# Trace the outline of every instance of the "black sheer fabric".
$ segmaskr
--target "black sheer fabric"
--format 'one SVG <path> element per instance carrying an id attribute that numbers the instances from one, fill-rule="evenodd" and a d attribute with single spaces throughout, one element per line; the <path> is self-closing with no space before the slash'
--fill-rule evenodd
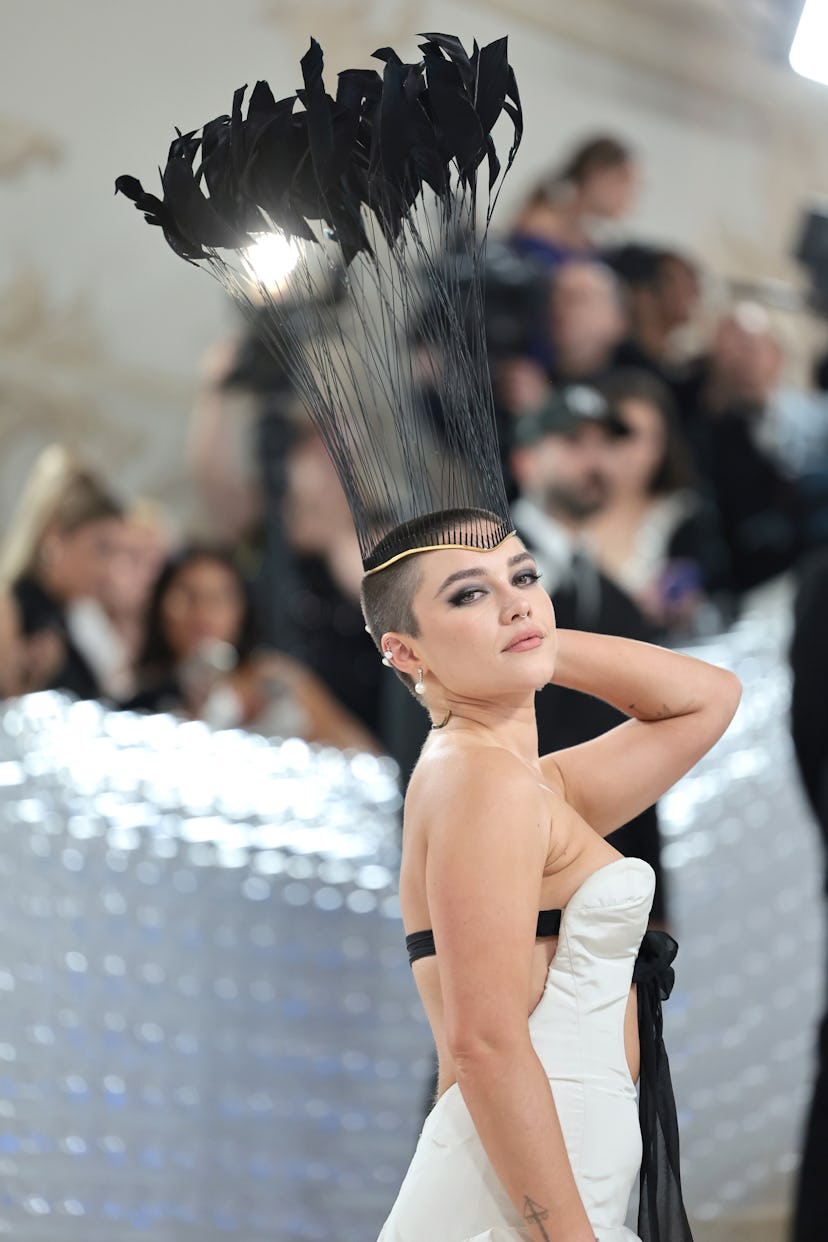
<path id="1" fill-rule="evenodd" d="M 663 1037 L 662 1001 L 669 998 L 674 982 L 673 962 L 679 945 L 667 932 L 651 930 L 645 933 L 634 968 L 633 980 L 637 985 L 637 1003 L 641 1060 L 639 1084 L 639 1116 L 643 1147 L 640 1181 L 638 1231 L 642 1242 L 692 1242 L 692 1235 L 682 1199 L 677 1118 L 668 1059 Z"/>
<path id="2" fill-rule="evenodd" d="M 637 986 L 637 1007 L 640 1045 L 639 1118 L 642 1140 L 638 1229 L 641 1242 L 694 1242 L 682 1199 L 677 1116 L 668 1059 L 663 1037 L 662 1002 L 670 997 L 674 981 L 673 961 L 679 948 L 675 939 L 664 931 L 648 930 L 643 937 L 631 977 Z M 436 954 L 433 931 L 426 929 L 405 936 L 410 964 L 419 959 Z M 539 912 L 537 937 L 559 934 L 561 910 L 548 910 Z"/>

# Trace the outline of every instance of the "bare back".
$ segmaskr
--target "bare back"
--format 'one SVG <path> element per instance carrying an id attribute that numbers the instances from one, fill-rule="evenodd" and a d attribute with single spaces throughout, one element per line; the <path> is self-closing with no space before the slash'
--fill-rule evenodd
<path id="1" fill-rule="evenodd" d="M 514 756 L 515 762 L 511 774 L 515 792 L 530 798 L 538 814 L 524 817 L 527 823 L 510 825 L 511 832 L 543 834 L 543 867 L 538 877 L 538 909 L 561 909 L 590 873 L 621 856 L 566 801 L 562 778 L 546 759 L 544 773 Z M 426 881 L 430 829 L 434 807 L 441 802 L 441 783 L 446 770 L 445 761 L 462 753 L 465 771 L 483 773 L 491 763 L 493 752 L 503 749 L 455 736 L 430 739 L 411 778 L 405 804 L 400 896 L 406 934 L 432 928 Z M 458 1079 L 447 1046 L 439 955 L 419 959 L 414 965 L 414 976 L 436 1045 L 439 1061 L 438 1097 Z M 534 940 L 526 1008 L 527 1019 L 540 999 L 557 945 L 557 936 Z M 625 1041 L 631 1073 L 637 1078 L 637 1032 L 634 1005 L 629 1004 L 625 1026 Z M 485 943 L 478 950 L 485 955 Z"/>

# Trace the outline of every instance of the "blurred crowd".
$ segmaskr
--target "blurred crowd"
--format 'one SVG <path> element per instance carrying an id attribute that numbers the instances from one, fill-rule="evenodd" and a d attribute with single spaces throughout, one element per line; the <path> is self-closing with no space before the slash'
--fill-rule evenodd
<path id="1" fill-rule="evenodd" d="M 822 393 L 825 364 L 817 359 L 810 392 L 785 389 L 785 351 L 760 305 L 733 303 L 709 325 L 702 314 L 708 273 L 686 252 L 640 241 L 628 231 L 642 173 L 633 150 L 613 136 L 598 136 L 583 144 L 532 190 L 490 252 L 486 278 L 489 353 L 502 455 L 517 528 L 542 560 L 546 583 L 569 623 L 680 644 L 730 625 L 751 590 L 795 569 L 828 539 L 828 401 Z M 125 502 L 108 481 L 58 444 L 43 452 L 24 488 L 0 552 L 0 688 L 6 696 L 51 686 L 134 710 L 175 712 L 223 727 L 242 727 L 390 753 L 408 768 L 423 737 L 424 719 L 386 678 L 358 612 L 360 561 L 344 497 L 320 441 L 299 410 L 286 379 L 252 334 L 216 346 L 205 362 L 189 435 L 189 476 L 210 522 L 194 541 L 182 538 L 162 506 L 147 498 Z"/>
<path id="2" fill-rule="evenodd" d="M 716 276 L 680 248 L 642 241 L 630 230 L 642 171 L 633 150 L 613 136 L 598 136 L 584 143 L 530 192 L 505 234 L 490 243 L 486 274 L 488 347 L 502 461 L 517 530 L 536 555 L 561 625 L 684 646 L 733 624 L 756 589 L 781 579 L 799 583 L 794 644 L 794 740 L 808 796 L 828 839 L 828 646 L 822 638 L 828 578 L 828 356 L 814 358 L 810 384 L 791 385 L 784 346 L 762 306 L 733 300 L 711 317 L 704 293 Z M 56 688 L 124 710 L 173 713 L 210 724 L 391 755 L 409 772 L 427 731 L 427 717 L 397 679 L 386 676 L 358 607 L 362 563 L 345 499 L 325 449 L 296 401 L 288 380 L 252 331 L 215 347 L 205 360 L 190 426 L 187 475 L 209 521 L 187 539 L 153 498 L 124 499 L 110 480 L 58 443 L 43 451 L 24 486 L 0 547 L 0 695 Z M 604 704 L 549 686 L 537 699 L 541 753 L 595 736 L 620 718 Z M 612 837 L 619 849 L 651 860 L 659 877 L 652 923 L 668 926 L 656 807 Z M 821 1102 L 815 1102 L 808 1148 L 816 1186 L 828 1136 L 828 1017 L 822 1028 Z"/>

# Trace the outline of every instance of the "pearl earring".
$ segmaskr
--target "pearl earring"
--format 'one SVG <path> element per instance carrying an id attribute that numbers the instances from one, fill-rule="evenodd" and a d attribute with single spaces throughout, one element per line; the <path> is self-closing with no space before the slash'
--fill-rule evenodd
<path id="1" fill-rule="evenodd" d="M 418 679 L 414 687 L 416 693 L 420 695 L 424 694 L 426 688 L 423 679 L 423 668 L 418 668 Z"/>
<path id="2" fill-rule="evenodd" d="M 382 663 L 388 668 L 392 667 L 392 652 L 390 648 L 384 652 L 382 659 Z"/>

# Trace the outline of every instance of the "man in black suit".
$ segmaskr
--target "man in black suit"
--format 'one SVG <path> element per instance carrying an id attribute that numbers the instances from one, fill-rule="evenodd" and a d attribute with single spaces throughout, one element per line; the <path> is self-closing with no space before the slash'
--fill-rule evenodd
<path id="1" fill-rule="evenodd" d="M 825 895 L 828 899 L 828 639 L 826 635 L 826 619 L 828 615 L 828 551 L 823 550 L 808 562 L 802 573 L 796 602 L 794 632 L 791 650 L 793 681 L 791 721 L 795 752 L 804 787 L 821 833 L 826 851 Z M 811 1103 L 805 1129 L 803 1152 L 796 1195 L 792 1242 L 823 1242 L 828 1236 L 828 1035 L 828 1013 L 826 1009 L 818 1031 L 816 1072 Z"/>
<path id="2" fill-rule="evenodd" d="M 510 465 L 521 492 L 513 507 L 513 518 L 519 534 L 534 554 L 554 604 L 558 626 L 651 641 L 655 635 L 634 601 L 596 567 L 581 538 L 585 521 L 605 504 L 609 487 L 607 463 L 613 439 L 628 434 L 626 426 L 594 388 L 572 384 L 552 392 L 540 411 L 517 419 Z M 625 717 L 605 702 L 552 684 L 539 693 L 535 701 L 541 754 L 590 740 L 621 722 Z M 607 838 L 621 853 L 643 858 L 652 865 L 658 878 L 650 925 L 663 925 L 666 920 L 666 903 L 656 807 L 650 808 Z"/>

